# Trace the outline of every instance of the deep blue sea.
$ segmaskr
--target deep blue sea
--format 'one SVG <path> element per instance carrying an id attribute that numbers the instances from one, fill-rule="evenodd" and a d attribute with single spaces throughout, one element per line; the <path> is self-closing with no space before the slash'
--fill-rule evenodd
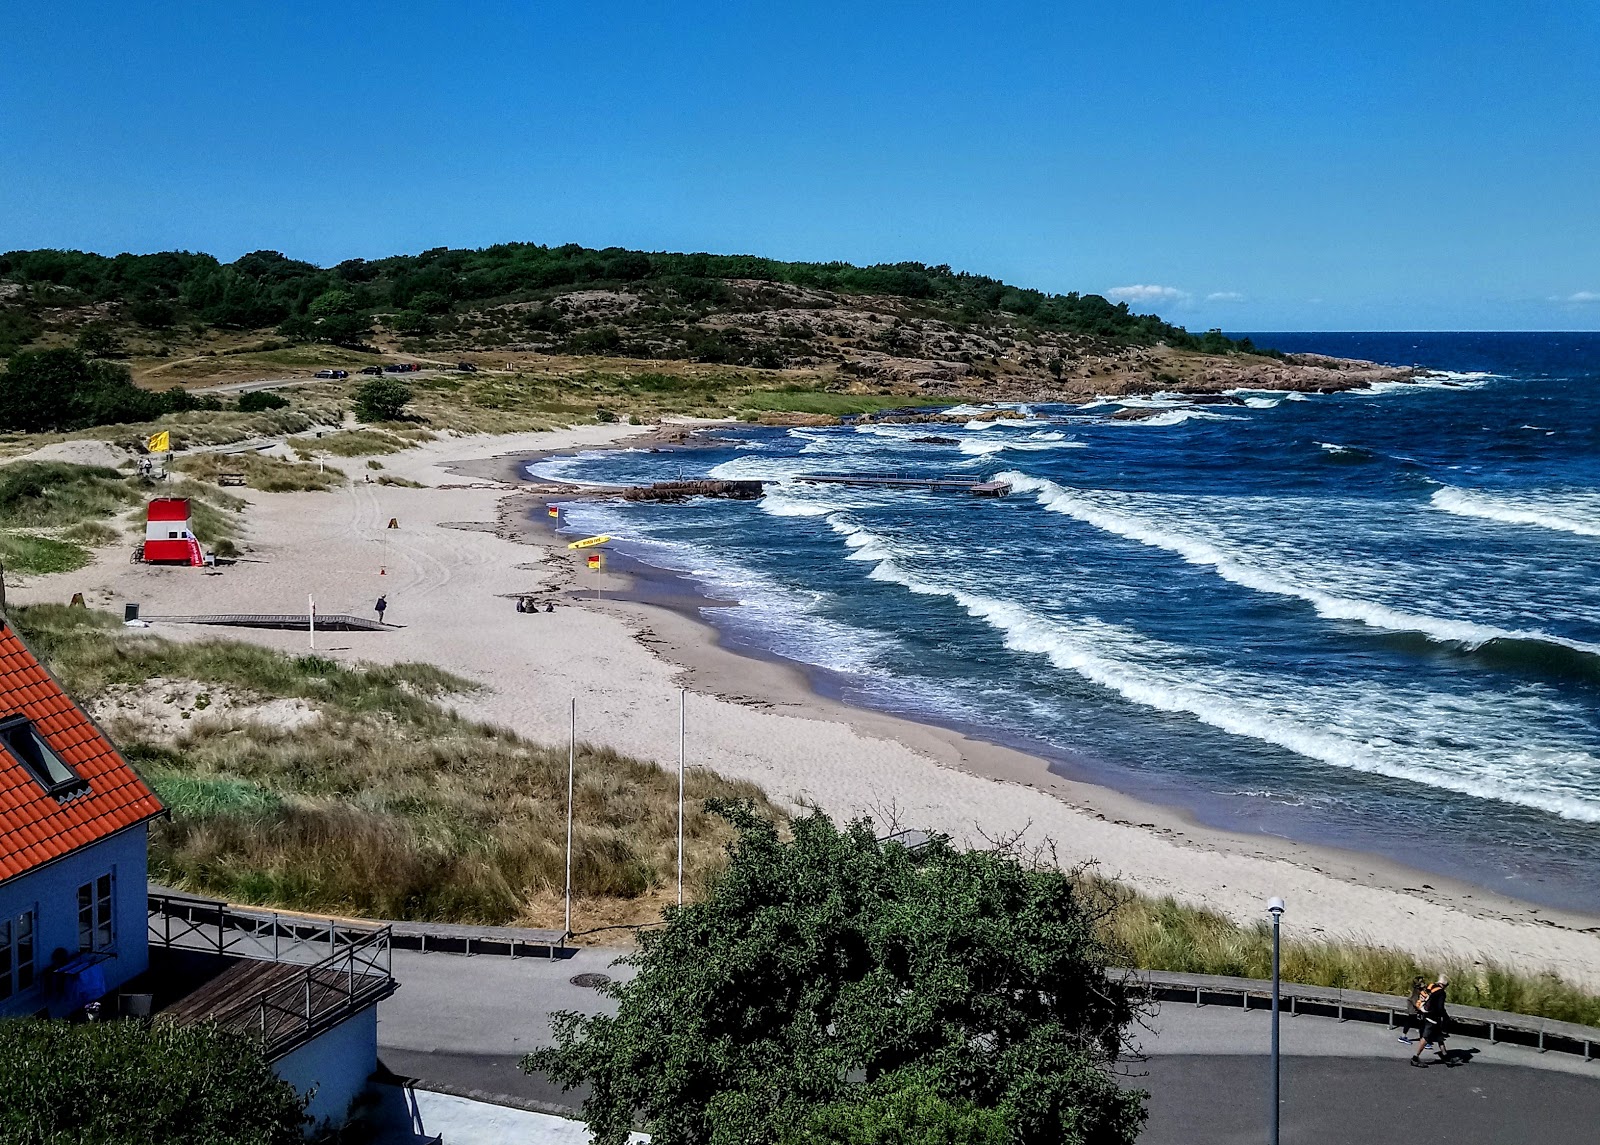
<path id="1" fill-rule="evenodd" d="M 1424 381 L 1332 395 L 1241 392 L 1245 406 L 1190 406 L 1178 397 L 1109 399 L 1084 406 L 1016 406 L 998 423 L 725 429 L 711 449 L 590 453 L 534 463 L 534 474 L 588 482 L 644 482 L 702 475 L 775 481 L 761 501 L 674 505 L 572 504 L 565 517 L 572 532 L 608 532 L 635 558 L 694 577 L 709 595 L 739 604 L 706 611 L 730 643 L 810 665 L 820 688 L 856 703 L 941 722 L 1044 755 L 1056 771 L 1185 809 L 1206 823 L 1368 851 L 1534 901 L 1600 911 L 1600 334 L 1252 333 L 1257 343 L 1429 368 Z M 795 474 L 847 471 L 1003 476 L 1015 486 L 1007 499 L 804 485 Z M 1161 406 L 1147 421 L 1112 421 L 1120 407 Z M 959 439 L 955 446 L 912 443 L 931 433 Z"/>

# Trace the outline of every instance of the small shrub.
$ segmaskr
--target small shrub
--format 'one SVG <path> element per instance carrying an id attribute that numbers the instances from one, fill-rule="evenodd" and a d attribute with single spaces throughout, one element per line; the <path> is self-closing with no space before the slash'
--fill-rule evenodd
<path id="1" fill-rule="evenodd" d="M 238 401 L 238 410 L 243 413 L 255 413 L 286 408 L 291 404 L 285 397 L 271 391 L 263 390 L 247 392 L 241 395 Z"/>
<path id="2" fill-rule="evenodd" d="M 26 1019 L 0 1022 L 0 1139 L 15 1145 L 63 1145 L 67 1143 L 210 1142 L 219 1145 L 300 1145 L 306 1101 L 276 1074 L 252 1041 L 213 1026 L 119 1021 L 73 1024 Z"/>
<path id="3" fill-rule="evenodd" d="M 405 383 L 395 378 L 379 377 L 358 386 L 354 396 L 355 408 L 358 416 L 367 421 L 395 421 L 403 418 L 406 405 L 412 400 L 412 389 Z"/>

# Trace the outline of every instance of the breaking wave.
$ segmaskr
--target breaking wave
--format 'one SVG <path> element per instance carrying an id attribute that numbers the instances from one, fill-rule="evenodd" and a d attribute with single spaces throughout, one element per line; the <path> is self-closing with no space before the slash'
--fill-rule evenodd
<path id="1" fill-rule="evenodd" d="M 1536 501 L 1488 494 L 1444 486 L 1433 493 L 1430 502 L 1433 508 L 1456 515 L 1517 525 L 1533 526 L 1588 537 L 1600 537 L 1600 495 L 1552 494 L 1547 498 Z"/>
<path id="2" fill-rule="evenodd" d="M 1382 604 L 1339 596 L 1314 587 L 1299 578 L 1257 567 L 1224 552 L 1210 542 L 1175 531 L 1137 515 L 1105 506 L 1048 480 L 1034 478 L 1019 472 L 1000 473 L 999 479 L 1010 482 L 1015 492 L 1032 492 L 1045 508 L 1071 517 L 1118 536 L 1176 554 L 1190 564 L 1209 567 L 1227 581 L 1258 592 L 1298 599 L 1310 604 L 1323 618 L 1351 621 L 1393 632 L 1418 632 L 1436 641 L 1474 649 L 1493 641 L 1538 642 L 1559 645 L 1587 654 L 1600 656 L 1600 645 L 1568 640 L 1537 630 L 1509 630 L 1489 625 L 1401 611 Z"/>

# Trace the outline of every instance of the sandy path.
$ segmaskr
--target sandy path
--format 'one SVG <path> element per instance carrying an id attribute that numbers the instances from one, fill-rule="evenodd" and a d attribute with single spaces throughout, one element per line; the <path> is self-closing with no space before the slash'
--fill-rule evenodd
<path id="1" fill-rule="evenodd" d="M 1058 781 L 1037 760 L 945 731 L 840 706 L 813 696 L 795 671 L 718 650 L 701 624 L 665 610 L 611 603 L 531 616 L 515 613 L 512 594 L 561 587 L 574 577 L 567 554 L 498 536 L 493 525 L 507 486 L 455 476 L 444 466 L 516 451 L 602 445 L 631 431 L 602 425 L 543 434 L 444 439 L 383 460 L 387 471 L 431 486 L 412 490 L 365 483 L 364 461 L 341 462 L 356 482 L 333 493 L 250 494 L 248 559 L 216 573 L 131 566 L 118 550 L 78 573 L 36 578 L 12 591 L 13 600 L 64 600 L 80 589 L 101 605 L 137 599 L 147 614 L 299 611 L 314 593 L 320 612 L 367 615 L 380 592 L 389 597 L 391 633 L 320 633 L 318 653 L 380 661 L 423 660 L 480 681 L 487 689 L 457 704 L 462 712 L 540 739 L 565 739 L 571 698 L 579 700 L 579 737 L 666 762 L 676 757 L 678 687 L 690 686 L 691 758 L 726 775 L 756 780 L 778 798 L 816 803 L 836 816 L 893 811 L 903 825 L 940 829 L 967 841 L 1021 832 L 1031 842 L 1051 841 L 1065 862 L 1087 861 L 1145 891 L 1210 905 L 1240 919 L 1255 918 L 1270 894 L 1289 900 L 1288 924 L 1299 931 L 1358 937 L 1421 951 L 1492 956 L 1522 967 L 1545 967 L 1600 988 L 1600 941 L 1594 920 L 1533 907 L 1414 874 L 1372 858 L 1210 830 L 1104 790 Z M 226 635 L 295 651 L 308 647 L 305 634 L 229 630 Z M 174 638 L 200 638 L 214 630 L 174 627 L 160 630 Z"/>

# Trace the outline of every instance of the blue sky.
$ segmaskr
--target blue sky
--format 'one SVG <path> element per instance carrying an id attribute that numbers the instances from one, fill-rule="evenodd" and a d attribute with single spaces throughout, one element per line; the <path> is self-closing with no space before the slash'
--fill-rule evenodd
<path id="1" fill-rule="evenodd" d="M 1600 327 L 1600 7 L 1591 0 L 1286 4 L 1278 2 L 752 3 L 373 3 L 57 3 L 10 6 L 0 41 L 0 249 L 56 245 L 109 252 L 188 248 L 228 257 L 266 247 L 318 262 L 511 240 L 756 253 L 785 258 L 944 263 L 1044 289 L 1105 292 L 1199 329 L 1592 329 Z"/>

